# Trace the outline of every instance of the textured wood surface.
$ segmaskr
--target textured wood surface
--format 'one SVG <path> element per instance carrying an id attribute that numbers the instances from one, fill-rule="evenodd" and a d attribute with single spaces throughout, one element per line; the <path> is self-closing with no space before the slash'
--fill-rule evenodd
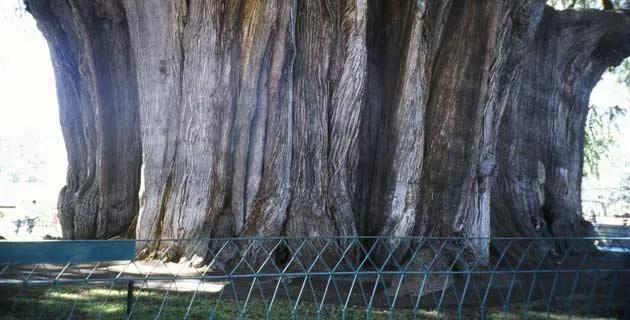
<path id="1" fill-rule="evenodd" d="M 588 95 L 605 68 L 630 55 L 630 20 L 624 11 L 555 11 L 539 0 L 484 1 L 252 0 L 112 0 L 108 1 L 30 0 L 27 4 L 50 43 L 57 80 L 63 130 L 69 157 L 68 182 L 60 194 L 61 221 L 66 238 L 91 238 L 129 234 L 146 239 L 261 235 L 266 236 L 379 235 L 398 236 L 421 235 L 483 237 L 494 235 L 585 235 L 580 215 L 581 157 Z M 204 256 L 204 246 L 179 245 L 172 258 Z M 468 250 L 486 261 L 490 243 L 480 240 L 467 243 Z M 240 254 L 232 247 L 225 255 Z M 395 254 L 405 256 L 405 247 Z"/>

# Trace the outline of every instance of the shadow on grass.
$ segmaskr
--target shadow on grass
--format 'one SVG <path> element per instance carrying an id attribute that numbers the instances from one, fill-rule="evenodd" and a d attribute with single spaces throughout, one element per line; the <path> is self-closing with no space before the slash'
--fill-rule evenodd
<path id="1" fill-rule="evenodd" d="M 271 319 L 289 319 L 293 318 L 306 319 L 412 319 L 477 319 L 481 318 L 494 319 L 616 319 L 628 317 L 627 301 L 607 301 L 605 296 L 573 296 L 571 301 L 577 305 L 593 304 L 592 310 L 587 314 L 569 314 L 558 311 L 557 306 L 563 307 L 568 298 L 557 297 L 552 301 L 533 301 L 528 304 L 515 304 L 502 308 L 489 308 L 481 311 L 478 307 L 458 310 L 443 309 L 439 312 L 432 310 L 420 310 L 415 313 L 408 309 L 381 310 L 373 309 L 368 312 L 361 306 L 353 306 L 344 309 L 342 305 L 301 302 L 296 305 L 294 301 L 282 299 L 252 299 L 248 301 L 219 293 L 186 293 L 170 291 L 142 289 L 135 292 L 132 314 L 133 319 Z M 124 319 L 126 309 L 126 287 L 122 285 L 108 286 L 93 284 L 89 286 L 73 285 L 54 286 L 34 285 L 27 286 L 13 285 L 0 285 L 0 301 L 1 319 Z"/>

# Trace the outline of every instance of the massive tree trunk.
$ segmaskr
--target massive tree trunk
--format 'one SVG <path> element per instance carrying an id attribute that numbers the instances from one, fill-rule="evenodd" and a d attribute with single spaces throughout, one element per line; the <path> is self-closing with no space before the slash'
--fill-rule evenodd
<path id="1" fill-rule="evenodd" d="M 68 239 L 107 238 L 118 236 L 133 236 L 135 232 L 135 222 L 138 210 L 138 190 L 140 183 L 140 157 L 141 153 L 136 75 L 125 15 L 121 4 L 66 1 L 38 1 L 27 4 L 49 44 L 56 80 L 62 130 L 67 150 L 68 165 L 67 184 L 59 194 L 59 208 L 63 237 Z"/>
<path id="2" fill-rule="evenodd" d="M 630 54 L 630 18 L 628 13 L 591 10 L 587 11 L 568 10 L 559 12 L 547 7 L 536 33 L 534 41 L 528 48 L 513 79 L 509 79 L 510 91 L 499 131 L 498 160 L 498 175 L 493 190 L 491 209 L 492 234 L 499 237 L 571 237 L 589 235 L 589 223 L 583 219 L 581 208 L 581 185 L 585 128 L 590 93 L 608 66 L 617 65 Z M 544 250 L 538 253 L 546 254 L 546 250 L 565 251 L 576 242 L 563 240 L 552 243 L 538 242 Z M 509 245 L 508 241 L 502 241 L 502 245 Z"/>
<path id="3" fill-rule="evenodd" d="M 62 120 L 70 162 L 67 185 L 61 193 L 60 207 L 65 238 L 116 236 L 134 228 L 131 219 L 137 215 L 136 237 L 144 239 L 244 236 L 322 236 L 326 235 L 439 236 L 477 237 L 548 234 L 560 236 L 584 235 L 580 214 L 580 189 L 585 116 L 589 93 L 606 66 L 617 64 L 630 53 L 630 22 L 626 12 L 554 11 L 539 0 L 503 1 L 402 1 L 332 0 L 301 1 L 217 0 L 109 0 L 105 1 L 29 0 L 28 7 L 49 40 L 57 78 Z M 488 261 L 490 244 L 484 239 L 459 243 L 473 258 Z M 177 243 L 172 258 L 205 254 L 208 243 Z M 141 210 L 137 212 L 138 171 L 143 164 Z M 411 246 L 398 246 L 394 257 L 405 259 Z M 388 255 L 386 249 L 376 251 L 376 260 Z"/>

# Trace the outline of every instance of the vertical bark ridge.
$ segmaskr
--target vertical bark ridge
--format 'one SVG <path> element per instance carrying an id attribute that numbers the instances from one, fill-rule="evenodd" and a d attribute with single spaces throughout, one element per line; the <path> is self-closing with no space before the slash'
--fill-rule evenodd
<path id="1" fill-rule="evenodd" d="M 260 71 L 261 76 L 258 82 L 257 99 L 265 108 L 260 116 L 266 119 L 258 129 L 263 131 L 259 148 L 265 151 L 258 155 L 261 157 L 260 180 L 256 192 L 248 205 L 249 211 L 240 236 L 279 236 L 283 231 L 287 216 L 287 211 L 291 197 L 290 185 L 291 181 L 292 131 L 292 71 L 295 54 L 294 39 L 295 18 L 294 11 L 295 7 L 291 1 L 280 1 L 276 12 L 277 18 L 266 17 L 265 20 L 272 24 L 272 29 Z M 243 247 L 252 245 L 248 253 L 247 259 L 256 269 L 271 251 L 275 244 L 272 240 L 270 243 L 244 243 Z M 225 259 L 234 258 L 235 254 L 231 252 L 232 256 Z"/>
<path id="2" fill-rule="evenodd" d="M 363 234 L 385 234 L 390 231 L 399 236 L 409 235 L 408 228 L 414 224 L 413 210 L 418 189 L 414 178 L 420 174 L 421 166 L 423 130 L 422 78 L 424 74 L 425 36 L 421 34 L 423 29 L 424 2 L 369 2 L 370 9 L 367 45 L 370 50 L 368 54 L 368 90 L 362 118 L 360 142 L 361 147 L 357 173 L 358 188 L 356 201 L 364 204 L 359 207 L 360 229 Z"/>
<path id="3" fill-rule="evenodd" d="M 237 45 L 238 39 L 237 24 L 242 8 L 240 2 L 228 1 L 190 1 L 189 13 L 183 40 L 185 54 L 181 104 L 177 151 L 175 156 L 174 181 L 174 190 L 169 201 L 172 205 L 166 213 L 165 221 L 171 221 L 163 232 L 165 237 L 182 238 L 209 236 L 214 233 L 218 236 L 230 236 L 234 234 L 234 221 L 231 212 L 225 209 L 230 200 L 228 191 L 232 178 L 230 174 L 234 167 L 228 150 L 231 143 L 235 113 L 234 93 L 237 88 L 235 69 L 239 52 Z M 181 254 L 204 256 L 206 250 L 205 245 L 188 243 Z M 227 226 L 215 226 L 219 219 L 231 221 Z"/>
<path id="4" fill-rule="evenodd" d="M 235 167 L 232 194 L 232 209 L 235 215 L 235 233 L 240 233 L 247 218 L 251 211 L 254 197 L 258 191 L 261 182 L 264 147 L 265 126 L 268 112 L 267 101 L 263 95 L 263 89 L 267 81 L 268 71 L 268 64 L 273 30 L 276 24 L 275 20 L 280 18 L 278 12 L 279 8 L 276 2 L 245 1 L 241 46 L 241 66 L 239 92 L 236 105 L 234 148 Z"/>
<path id="5" fill-rule="evenodd" d="M 143 145 L 143 183 L 142 206 L 137 228 L 137 237 L 141 239 L 160 239 L 165 226 L 164 218 L 168 207 L 168 200 L 172 191 L 174 162 L 177 145 L 177 136 L 182 86 L 184 56 L 182 40 L 188 12 L 185 1 L 124 1 L 125 8 L 137 74 L 139 95 L 139 111 L 141 115 L 140 127 Z"/>
<path id="6" fill-rule="evenodd" d="M 350 173 L 354 171 L 357 156 L 356 149 L 360 117 L 366 77 L 366 50 L 365 37 L 366 33 L 367 5 L 366 1 L 342 0 L 343 12 L 339 31 L 340 41 L 337 46 L 338 54 L 335 60 L 333 69 L 336 74 L 331 75 L 334 79 L 332 85 L 335 85 L 329 107 L 328 173 L 329 182 L 327 190 L 327 210 L 335 222 L 339 235 L 357 235 L 356 220 L 352 207 L 352 195 L 355 188 L 355 181 L 351 180 Z"/>
<path id="7" fill-rule="evenodd" d="M 385 141 L 387 154 L 393 158 L 390 171 L 387 176 L 386 185 L 384 192 L 385 198 L 384 210 L 387 218 L 378 235 L 407 236 L 412 234 L 415 222 L 419 191 L 419 180 L 422 169 L 422 161 L 424 137 L 424 100 L 426 96 L 424 79 L 427 50 L 426 38 L 422 36 L 423 20 L 424 13 L 422 8 L 415 4 L 405 12 L 405 25 L 401 26 L 404 43 L 400 61 L 400 73 L 394 81 L 395 85 L 391 100 L 386 102 L 391 105 L 390 109 L 392 121 L 388 130 L 390 138 Z"/>
<path id="8" fill-rule="evenodd" d="M 353 138 L 357 133 L 365 71 L 361 66 L 365 64 L 365 33 L 366 5 L 364 1 L 353 2 L 333 1 L 297 1 L 296 48 L 297 52 L 294 69 L 293 96 L 293 120 L 292 199 L 284 233 L 299 235 L 356 235 L 356 230 L 348 190 L 349 185 L 347 169 L 352 156 L 349 152 L 355 143 Z M 342 123 L 340 117 L 346 117 Z"/>
<path id="9" fill-rule="evenodd" d="M 265 80 L 258 83 L 257 97 L 259 102 L 267 106 L 260 116 L 268 119 L 263 124 L 264 133 L 260 142 L 264 151 L 260 171 L 261 181 L 249 206 L 249 213 L 240 235 L 280 235 L 286 218 L 286 212 L 291 196 L 290 188 L 291 158 L 291 136 L 292 92 L 290 86 L 292 79 L 293 58 L 295 54 L 292 29 L 295 22 L 291 2 L 285 1 L 280 4 L 277 14 L 278 18 L 271 21 L 273 25 L 268 46 L 268 52 L 260 72 L 264 75 Z"/>
<path id="10" fill-rule="evenodd" d="M 74 1 L 57 1 L 50 3 L 39 1 L 29 1 L 28 6 L 49 39 L 52 56 L 65 61 L 63 66 L 55 67 L 60 97 L 62 118 L 66 118 L 63 129 L 69 154 L 76 153 L 70 158 L 69 172 L 78 170 L 78 174 L 69 174 L 70 182 L 60 193 L 60 219 L 65 227 L 64 238 L 107 238 L 115 236 L 130 236 L 131 226 L 138 209 L 137 191 L 139 187 L 140 155 L 141 151 L 139 132 L 137 128 L 137 86 L 135 82 L 135 71 L 129 50 L 129 35 L 124 11 L 119 1 L 82 3 Z"/>
<path id="11" fill-rule="evenodd" d="M 328 99 L 330 94 L 327 76 L 330 64 L 335 34 L 335 24 L 338 18 L 332 15 L 338 14 L 338 8 L 326 9 L 331 5 L 338 5 L 338 1 L 323 1 L 297 1 L 296 34 L 296 57 L 294 69 L 293 95 L 294 99 L 293 112 L 293 149 L 291 182 L 292 198 L 284 233 L 305 236 L 330 235 L 336 234 L 333 221 L 326 211 L 326 200 L 324 186 L 328 185 L 327 176 L 327 158 L 326 160 L 328 133 L 327 123 Z"/>
<path id="12" fill-rule="evenodd" d="M 496 36 L 486 43 L 486 55 L 483 67 L 485 72 L 482 82 L 481 93 L 478 104 L 483 107 L 481 123 L 481 133 L 477 158 L 476 178 L 472 187 L 472 212 L 471 217 L 465 225 L 464 235 L 472 237 L 487 237 L 491 235 L 491 201 L 493 184 L 496 178 L 498 133 L 501 121 L 510 92 L 510 86 L 522 65 L 523 56 L 532 43 L 545 7 L 536 1 L 529 1 L 515 6 L 505 5 L 504 9 L 495 13 L 491 23 L 490 34 Z M 489 253 L 489 241 L 485 240 L 471 241 L 471 247 L 478 249 L 474 254 L 487 262 Z"/>
<path id="13" fill-rule="evenodd" d="M 28 6 L 31 13 L 37 19 L 39 27 L 48 41 L 51 55 L 55 62 L 53 66 L 57 85 L 59 103 L 66 108 L 60 108 L 60 121 L 67 151 L 68 165 L 66 184 L 60 191 L 58 205 L 63 237 L 67 239 L 73 239 L 80 235 L 75 235 L 75 218 L 85 195 L 84 191 L 94 184 L 95 163 L 89 155 L 93 152 L 93 143 L 87 134 L 93 127 L 93 119 L 90 108 L 86 108 L 82 101 L 83 97 L 82 89 L 84 85 L 81 79 L 78 63 L 78 42 L 76 32 L 73 32 L 73 24 L 71 19 L 58 19 L 63 16 L 72 16 L 70 5 L 63 0 L 56 3 L 48 2 L 29 2 Z M 95 230 L 95 225 L 89 228 Z M 88 230 L 88 234 L 92 232 Z"/>
<path id="14" fill-rule="evenodd" d="M 439 47 L 430 86 L 432 91 L 427 106 L 426 115 L 425 166 L 433 169 L 424 171 L 422 175 L 422 223 L 429 230 L 435 229 L 439 235 L 461 234 L 462 228 L 465 222 L 460 217 L 468 217 L 472 184 L 474 179 L 473 171 L 476 165 L 474 154 L 479 140 L 479 108 L 478 101 L 484 74 L 483 63 L 486 56 L 485 48 L 488 39 L 494 35 L 488 34 L 493 8 L 482 9 L 481 6 L 468 5 L 460 1 L 455 1 L 450 9 L 449 18 L 444 22 L 451 26 L 443 36 L 445 40 Z M 467 144 L 465 137 L 471 137 L 472 144 Z M 466 42 L 465 48 L 460 47 L 462 42 Z M 442 159 L 452 159 L 445 164 Z"/>

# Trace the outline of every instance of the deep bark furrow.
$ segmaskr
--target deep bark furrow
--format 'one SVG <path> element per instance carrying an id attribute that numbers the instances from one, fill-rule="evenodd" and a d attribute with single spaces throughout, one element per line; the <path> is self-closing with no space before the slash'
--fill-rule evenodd
<path id="1" fill-rule="evenodd" d="M 291 31 L 294 21 L 291 8 L 287 2 L 283 2 L 278 10 L 278 17 L 275 21 L 273 39 L 274 43 L 269 45 L 271 50 L 268 56 L 268 73 L 265 86 L 257 90 L 265 94 L 258 99 L 267 107 L 263 116 L 267 118 L 264 129 L 264 156 L 261 172 L 261 184 L 251 204 L 250 213 L 247 217 L 241 235 L 280 235 L 286 218 L 286 212 L 290 199 L 291 141 L 292 124 L 291 120 L 292 100 L 291 89 L 286 83 L 291 83 L 294 51 Z"/>
<path id="2" fill-rule="evenodd" d="M 484 106 L 479 103 L 488 70 L 484 70 L 484 62 L 492 53 L 486 51 L 489 39 L 494 39 L 497 34 L 490 34 L 492 17 L 500 9 L 490 3 L 486 8 L 455 1 L 449 12 L 449 17 L 445 22 L 450 26 L 445 32 L 444 41 L 439 47 L 430 86 L 431 95 L 426 107 L 426 121 L 424 166 L 433 169 L 423 171 L 421 186 L 422 222 L 430 232 L 441 235 L 458 234 L 464 236 L 488 236 L 482 233 L 489 228 L 477 228 L 474 234 L 464 234 L 464 226 L 470 224 L 481 212 L 474 212 L 473 185 L 477 180 L 476 171 L 478 161 L 481 125 L 481 117 L 484 113 Z M 447 164 L 442 159 L 451 159 Z"/>
<path id="3" fill-rule="evenodd" d="M 232 208 L 235 212 L 236 225 L 235 232 L 239 234 L 250 212 L 254 196 L 258 191 L 261 179 L 264 148 L 264 134 L 267 110 L 267 100 L 261 94 L 267 75 L 268 48 L 272 37 L 272 30 L 275 23 L 274 19 L 280 18 L 277 12 L 279 8 L 272 2 L 267 2 L 263 5 L 256 1 L 245 1 L 241 46 L 241 64 L 239 94 L 237 98 L 235 123 L 234 150 L 235 167 L 232 191 Z"/>
<path id="4" fill-rule="evenodd" d="M 392 110 L 391 138 L 388 143 L 393 158 L 391 170 L 387 179 L 385 193 L 385 209 L 387 220 L 378 234 L 382 235 L 405 236 L 412 235 L 416 220 L 420 180 L 422 169 L 422 163 L 424 136 L 424 100 L 426 96 L 426 88 L 423 77 L 427 52 L 427 44 L 421 34 L 423 26 L 423 12 L 417 6 L 413 6 L 409 13 L 405 12 L 407 23 L 402 29 L 405 36 L 403 40 L 405 49 L 401 54 L 400 74 L 398 78 L 391 104 Z"/>
<path id="5" fill-rule="evenodd" d="M 370 2 L 368 53 L 368 96 L 363 114 L 367 122 L 362 125 L 360 141 L 362 162 L 358 174 L 360 195 L 357 200 L 366 202 L 358 216 L 367 220 L 361 232 L 369 234 L 382 234 L 396 230 L 398 235 L 408 235 L 404 229 L 413 223 L 413 217 L 403 217 L 403 210 L 406 200 L 410 200 L 413 208 L 414 193 L 410 192 L 411 199 L 407 199 L 406 189 L 413 184 L 414 176 L 420 175 L 419 160 L 422 155 L 422 147 L 413 142 L 422 140 L 422 117 L 420 84 L 415 82 L 423 66 L 419 63 L 424 50 L 419 31 L 422 26 L 422 12 L 411 1 L 402 6 L 395 2 Z M 416 167 L 407 165 L 415 160 Z M 361 173 L 371 178 L 361 177 Z M 413 69 L 407 70 L 407 65 Z"/>
<path id="6" fill-rule="evenodd" d="M 330 108 L 329 129 L 328 173 L 329 183 L 327 188 L 328 196 L 327 212 L 334 219 L 339 235 L 357 235 L 356 220 L 351 206 L 352 202 L 351 192 L 354 188 L 354 181 L 349 180 L 349 173 L 355 170 L 353 165 L 357 156 L 354 152 L 357 139 L 366 75 L 365 65 L 367 60 L 365 42 L 367 5 L 366 1 L 342 1 L 343 13 L 340 31 L 341 43 L 339 44 L 341 52 L 337 62 L 338 66 L 336 87 L 333 92 Z"/>

